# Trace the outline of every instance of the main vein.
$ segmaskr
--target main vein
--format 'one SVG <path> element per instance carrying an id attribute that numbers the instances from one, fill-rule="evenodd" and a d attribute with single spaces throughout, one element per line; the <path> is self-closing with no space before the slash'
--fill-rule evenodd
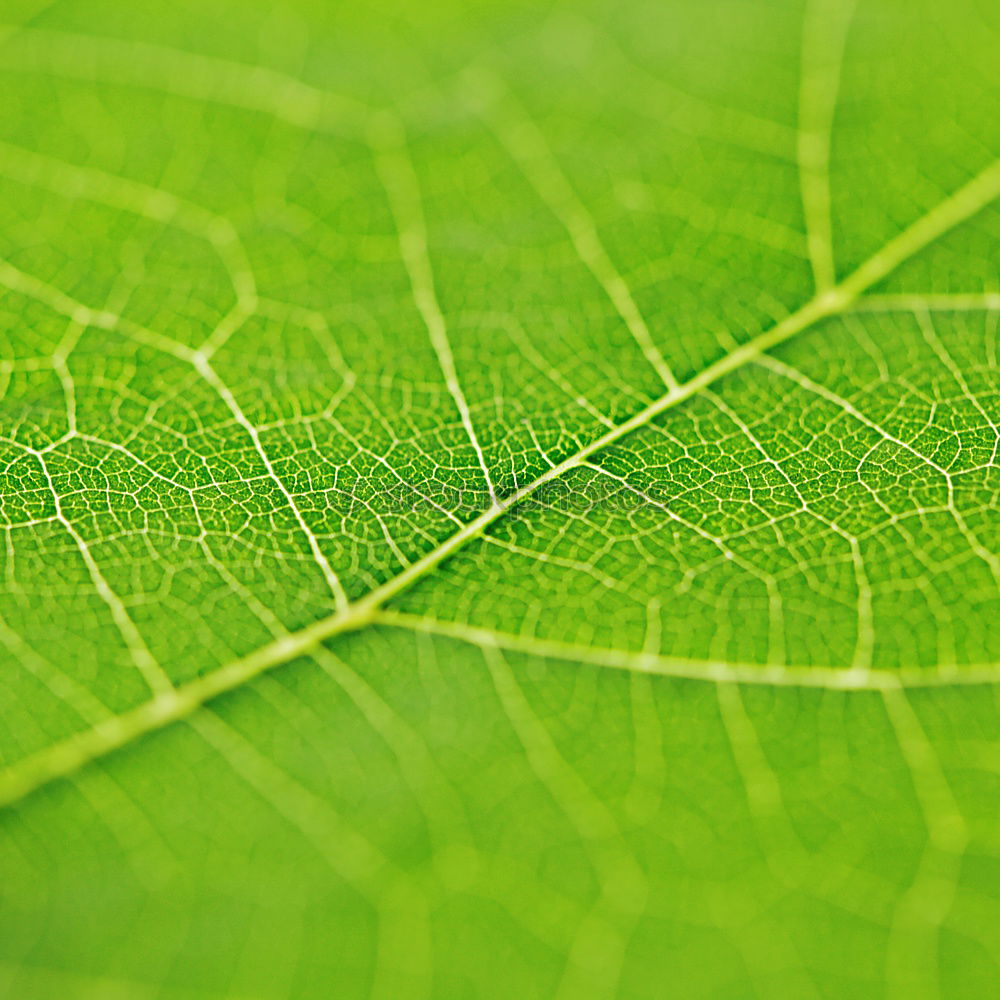
<path id="1" fill-rule="evenodd" d="M 399 574 L 354 603 L 173 690 L 166 691 L 120 715 L 114 716 L 17 762 L 0 773 L 0 807 L 10 805 L 43 786 L 158 729 L 181 720 L 218 695 L 239 688 L 266 671 L 307 654 L 318 644 L 332 637 L 372 624 L 385 602 L 412 586 L 513 508 L 548 483 L 579 467 L 596 453 L 622 439 L 756 357 L 818 323 L 847 309 L 860 295 L 930 243 L 980 211 L 1000 195 L 1000 159 L 996 161 L 892 239 L 840 283 L 819 294 L 766 331 L 727 354 L 684 383 L 674 387 L 626 421 L 606 431 L 569 458 L 545 471 L 536 479 L 491 506 Z"/>

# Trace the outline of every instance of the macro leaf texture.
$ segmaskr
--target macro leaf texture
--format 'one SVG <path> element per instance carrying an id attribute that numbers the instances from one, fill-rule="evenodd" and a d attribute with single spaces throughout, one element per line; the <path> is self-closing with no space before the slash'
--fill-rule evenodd
<path id="1" fill-rule="evenodd" d="M 847 998 L 986 1000 L 1000 983 L 1000 518 L 1000 257 L 1000 12 L 987 0 L 702 0 L 347 4 L 302 0 L 4 0 L 0 57 L 0 995 L 17 1000 L 279 1000 L 597 1000 Z"/>

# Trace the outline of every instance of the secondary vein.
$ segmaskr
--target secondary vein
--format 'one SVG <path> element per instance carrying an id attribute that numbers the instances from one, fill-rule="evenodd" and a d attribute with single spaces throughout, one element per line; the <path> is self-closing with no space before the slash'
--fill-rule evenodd
<path id="1" fill-rule="evenodd" d="M 923 248 L 1000 197 L 1000 158 L 897 235 L 837 285 L 816 296 L 774 326 L 713 363 L 684 384 L 671 389 L 628 420 L 602 434 L 571 457 L 545 471 L 532 482 L 490 507 L 403 571 L 356 602 L 171 691 L 164 692 L 126 712 L 73 735 L 36 754 L 17 761 L 0 774 L 0 807 L 11 805 L 45 785 L 152 732 L 187 717 L 216 696 L 240 687 L 265 672 L 309 653 L 318 644 L 337 635 L 373 624 L 385 603 L 417 582 L 510 510 L 546 484 L 587 461 L 595 453 L 650 423 L 653 419 L 761 355 L 821 321 L 843 312 L 863 293 Z M 991 683 L 997 679 L 991 670 L 980 682 Z"/>

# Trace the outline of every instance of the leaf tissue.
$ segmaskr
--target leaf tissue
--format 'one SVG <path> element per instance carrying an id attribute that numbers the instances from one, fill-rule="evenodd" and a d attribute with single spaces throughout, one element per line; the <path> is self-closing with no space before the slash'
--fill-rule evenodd
<path id="1" fill-rule="evenodd" d="M 659 1000 L 829 998 L 987 1000 L 1000 983 L 1000 361 L 1000 62 L 1000 15 L 982 0 L 664 0 L 325 3 L 320 0 L 7 0 L 0 36 L 0 995 L 15 1000 Z"/>

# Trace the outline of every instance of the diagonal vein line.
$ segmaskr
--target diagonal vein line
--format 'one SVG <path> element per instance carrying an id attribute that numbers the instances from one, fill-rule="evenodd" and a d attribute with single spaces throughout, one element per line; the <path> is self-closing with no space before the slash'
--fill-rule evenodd
<path id="1" fill-rule="evenodd" d="M 82 327 L 91 327 L 112 332 L 116 331 L 182 361 L 193 363 L 194 352 L 178 341 L 125 319 L 110 311 L 91 308 L 71 298 L 57 288 L 28 273 L 17 268 L 6 259 L 0 258 L 0 285 L 25 296 L 35 299 Z"/>
<path id="2" fill-rule="evenodd" d="M 87 35 L 44 27 L 19 26 L 0 23 L 0 41 L 17 31 L 18 46 L 5 48 L 2 61 L 5 67 L 43 64 L 48 71 L 93 83 L 96 76 L 139 87 L 156 87 L 171 95 L 263 113 L 301 129 L 356 136 L 371 109 L 362 102 L 327 89 L 318 88 L 279 70 L 139 40 Z M 96 72 L 99 66 L 107 72 Z"/>
<path id="3" fill-rule="evenodd" d="M 267 473 L 284 497 L 339 608 L 347 605 L 347 596 L 339 578 L 323 552 L 318 539 L 309 526 L 295 499 L 279 475 L 264 448 L 259 431 L 246 416 L 232 392 L 214 370 L 204 350 L 193 351 L 185 345 L 133 323 L 111 312 L 95 310 L 70 298 L 55 288 L 0 259 L 0 284 L 20 293 L 37 299 L 81 326 L 90 326 L 124 334 L 142 343 L 148 344 L 186 363 L 190 363 L 226 406 L 234 420 L 247 434 Z M 229 314 L 239 322 L 239 310 Z"/>
<path id="4" fill-rule="evenodd" d="M 831 143 L 841 69 L 848 31 L 854 10 L 855 0 L 811 0 L 806 5 L 803 28 L 797 145 L 800 187 L 807 232 L 807 243 L 816 287 L 819 292 L 835 283 L 835 272 L 831 219 L 830 164 Z"/>
<path id="5" fill-rule="evenodd" d="M 1000 681 L 1000 664 L 984 664 L 963 668 L 961 672 L 911 669 L 893 670 L 874 668 L 861 669 L 844 667 L 738 663 L 667 656 L 647 651 L 588 646 L 527 636 L 386 610 L 374 614 L 371 624 L 453 639 L 485 649 L 497 648 L 510 652 L 579 663 L 612 669 L 708 683 L 803 688 L 843 691 L 890 691 L 915 688 L 988 685 Z"/>
<path id="6" fill-rule="evenodd" d="M 235 421 L 248 435 L 271 480 L 283 495 L 301 531 L 306 539 L 315 562 L 320 569 L 339 610 L 347 605 L 348 599 L 340 579 L 323 552 L 317 537 L 308 524 L 295 498 L 274 466 L 262 442 L 260 433 L 244 412 L 232 392 L 219 376 L 204 355 L 199 352 L 194 357 L 194 367 L 222 400 Z"/>
<path id="7" fill-rule="evenodd" d="M 1000 583 L 1000 559 L 985 545 L 978 538 L 969 526 L 954 499 L 955 491 L 954 475 L 945 467 L 939 464 L 902 438 L 898 437 L 869 417 L 849 401 L 825 386 L 816 382 L 799 369 L 773 358 L 761 359 L 761 363 L 770 370 L 825 400 L 880 436 L 883 441 L 894 445 L 907 453 L 932 470 L 944 480 L 947 492 L 947 508 L 969 547 L 990 569 L 995 579 Z"/>
<path id="8" fill-rule="evenodd" d="M 151 653 L 123 602 L 103 574 L 86 541 L 63 511 L 57 490 L 47 464 L 40 455 L 36 454 L 53 501 L 57 520 L 70 536 L 81 557 L 96 592 L 106 606 L 134 664 L 153 693 L 158 695 L 174 690 L 169 677 Z"/>
<path id="9" fill-rule="evenodd" d="M 74 164 L 49 154 L 39 152 L 0 140 L 0 173 L 22 184 L 46 189 L 60 195 L 84 199 L 125 211 L 164 225 L 173 226 L 210 245 L 228 270 L 239 313 L 247 316 L 254 311 L 258 303 L 256 283 L 245 248 L 235 227 L 226 217 L 162 188 L 147 185 L 124 176 L 91 167 Z"/>
<path id="10" fill-rule="evenodd" d="M 436 294 L 427 245 L 427 235 L 417 178 L 406 148 L 404 131 L 396 118 L 385 112 L 375 119 L 369 133 L 378 171 L 389 199 L 396 222 L 401 253 L 410 281 L 414 301 L 425 325 L 447 385 L 484 476 L 491 500 L 495 501 L 496 493 L 484 454 L 473 425 L 469 406 L 459 380 L 445 321 Z"/>
<path id="11" fill-rule="evenodd" d="M 933 241 L 976 214 L 1000 195 L 1000 158 L 897 235 L 835 287 L 815 297 L 768 330 L 716 361 L 689 381 L 667 392 L 628 420 L 608 431 L 510 496 L 495 503 L 424 556 L 353 605 L 276 640 L 170 692 L 159 695 L 125 713 L 76 734 L 14 764 L 0 774 L 0 807 L 12 804 L 58 778 L 68 776 L 90 762 L 138 740 L 143 735 L 183 719 L 214 697 L 240 687 L 267 670 L 308 654 L 320 641 L 372 624 L 383 603 L 409 588 L 542 486 L 586 462 L 595 453 L 650 423 L 653 419 L 755 359 L 760 354 L 792 338 L 822 320 L 843 312 L 864 292 Z M 981 682 L 994 682 L 992 674 Z"/>
<path id="12" fill-rule="evenodd" d="M 473 100 L 483 101 L 496 118 L 487 122 L 529 183 L 567 232 L 578 256 L 594 277 L 612 304 L 647 361 L 671 392 L 679 386 L 670 366 L 655 343 L 647 324 L 628 286 L 609 255 L 598 234 L 597 226 L 557 162 L 541 131 L 525 110 L 515 107 L 513 97 L 506 92 L 500 80 L 485 70 L 467 77 Z"/>

